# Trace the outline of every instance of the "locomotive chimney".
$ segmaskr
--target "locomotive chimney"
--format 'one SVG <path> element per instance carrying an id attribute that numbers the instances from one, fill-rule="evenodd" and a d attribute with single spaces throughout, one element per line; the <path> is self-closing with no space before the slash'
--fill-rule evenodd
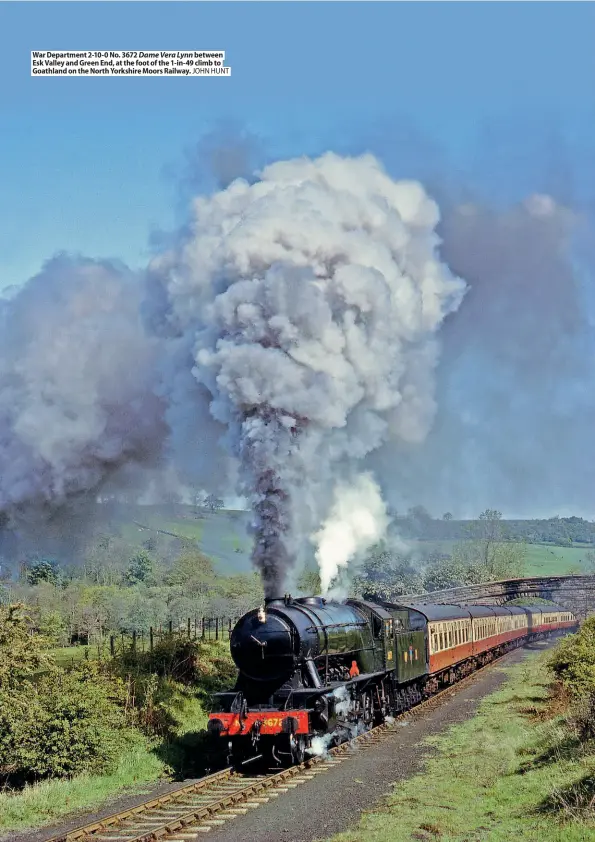
<path id="1" fill-rule="evenodd" d="M 293 603 L 293 599 L 290 594 L 286 593 L 281 597 L 271 597 L 265 598 L 264 603 L 265 607 L 272 605 L 289 605 Z"/>

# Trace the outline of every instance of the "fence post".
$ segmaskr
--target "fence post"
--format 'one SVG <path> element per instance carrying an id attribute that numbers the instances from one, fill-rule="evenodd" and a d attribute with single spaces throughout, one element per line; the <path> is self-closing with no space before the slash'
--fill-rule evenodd
<path id="1" fill-rule="evenodd" d="M 187 635 L 190 640 L 191 637 L 191 621 L 190 616 L 187 621 Z"/>
<path id="2" fill-rule="evenodd" d="M 219 619 L 217 616 L 215 619 L 215 640 L 218 640 L 219 632 Z"/>
<path id="3" fill-rule="evenodd" d="M 197 619 L 195 615 L 194 624 L 194 640 L 198 639 L 197 638 Z"/>
<path id="4" fill-rule="evenodd" d="M 154 633 L 152 625 L 150 628 L 149 635 L 149 639 L 150 649 L 151 653 L 153 651 L 154 641 Z"/>
<path id="5" fill-rule="evenodd" d="M 229 618 L 228 623 L 228 636 L 229 640 L 231 638 L 232 624 L 232 620 L 233 619 Z"/>
<path id="6" fill-rule="evenodd" d="M 110 635 L 110 654 L 112 658 L 115 656 L 115 639 L 114 635 Z"/>
<path id="7" fill-rule="evenodd" d="M 132 635 L 132 649 L 136 654 L 137 642 L 137 634 L 136 630 L 133 630 Z"/>
<path id="8" fill-rule="evenodd" d="M 169 627 L 169 634 L 172 635 L 173 633 L 173 621 L 171 620 L 170 619 L 168 629 Z"/>
<path id="9" fill-rule="evenodd" d="M 203 616 L 201 620 L 201 637 L 203 641 L 205 638 L 205 617 Z"/>

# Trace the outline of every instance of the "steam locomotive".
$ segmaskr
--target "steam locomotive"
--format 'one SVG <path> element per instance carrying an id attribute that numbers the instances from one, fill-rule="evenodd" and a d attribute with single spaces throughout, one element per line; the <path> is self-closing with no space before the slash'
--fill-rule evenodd
<path id="1" fill-rule="evenodd" d="M 238 769 L 256 760 L 276 765 L 301 764 L 308 753 L 349 738 L 399 713 L 524 642 L 575 628 L 578 622 L 572 613 L 561 607 L 513 607 L 479 605 L 397 604 L 351 599 L 342 604 L 317 596 L 295 599 L 289 597 L 266 600 L 263 607 L 246 613 L 234 627 L 230 642 L 231 654 L 240 674 L 233 690 L 214 694 L 208 728 L 213 736 L 228 743 L 228 761 Z"/>

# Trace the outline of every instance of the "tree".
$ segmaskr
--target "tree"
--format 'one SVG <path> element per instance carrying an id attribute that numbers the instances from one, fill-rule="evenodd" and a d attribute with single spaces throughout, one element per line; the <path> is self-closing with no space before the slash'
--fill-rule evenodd
<path id="1" fill-rule="evenodd" d="M 502 513 L 496 510 L 487 509 L 480 514 L 474 530 L 478 541 L 478 547 L 485 570 L 489 573 L 494 571 L 497 546 L 503 539 L 504 535 L 501 521 Z"/>
<path id="2" fill-rule="evenodd" d="M 383 599 L 390 600 L 404 594 L 418 591 L 422 589 L 422 583 L 419 575 L 412 565 L 409 558 L 401 555 L 383 541 L 382 542 L 372 548 L 367 558 L 353 581 L 351 590 L 354 595 L 373 596 Z"/>
<path id="3" fill-rule="evenodd" d="M 408 517 L 417 521 L 421 523 L 426 523 L 432 520 L 432 518 L 430 514 L 424 506 L 420 505 L 415 505 L 408 510 Z"/>
<path id="4" fill-rule="evenodd" d="M 313 595 L 320 594 L 321 590 L 321 585 L 320 574 L 318 569 L 309 568 L 309 569 L 304 570 L 298 580 L 297 585 L 301 592 L 307 595 Z"/>
<path id="5" fill-rule="evenodd" d="M 450 556 L 438 553 L 432 553 L 428 558 L 426 567 L 423 574 L 423 589 L 429 592 L 457 587 L 465 584 L 466 566 L 458 555 L 454 553 Z"/>
<path id="6" fill-rule="evenodd" d="M 147 551 L 141 550 L 133 556 L 129 563 L 126 573 L 126 579 L 128 583 L 132 585 L 147 581 L 151 576 L 154 570 L 154 561 Z"/>
<path id="7" fill-rule="evenodd" d="M 43 582 L 47 582 L 56 586 L 59 581 L 59 572 L 57 562 L 52 559 L 41 559 L 30 566 L 26 573 L 27 583 L 33 586 Z"/>
<path id="8" fill-rule="evenodd" d="M 443 520 L 446 521 L 450 521 L 454 518 L 453 517 L 452 513 L 448 512 L 447 512 L 443 514 Z"/>
<path id="9" fill-rule="evenodd" d="M 203 501 L 202 505 L 210 511 L 213 512 L 222 509 L 224 505 L 224 501 L 216 496 L 211 494 L 206 497 Z"/>
<path id="10" fill-rule="evenodd" d="M 183 586 L 185 593 L 192 596 L 207 594 L 215 589 L 219 584 L 219 578 L 216 574 L 212 560 L 197 549 L 189 544 L 175 561 L 165 577 L 165 584 L 171 586 Z"/>
<path id="11" fill-rule="evenodd" d="M 25 612 L 24 605 L 16 604 L 5 607 L 0 607 L 0 690 L 13 691 L 24 681 L 31 679 L 42 669 L 46 669 L 52 664 L 43 650 L 44 639 L 40 636 L 31 634 L 31 621 Z"/>

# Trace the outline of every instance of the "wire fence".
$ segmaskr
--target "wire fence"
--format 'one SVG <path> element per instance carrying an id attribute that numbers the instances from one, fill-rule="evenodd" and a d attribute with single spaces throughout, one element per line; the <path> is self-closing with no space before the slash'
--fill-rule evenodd
<path id="1" fill-rule="evenodd" d="M 164 626 L 152 627 L 146 630 L 119 633 L 110 635 L 109 640 L 109 649 L 110 655 L 114 656 L 119 652 L 134 650 L 141 652 L 152 651 L 157 644 L 165 639 L 175 638 L 180 639 L 216 641 L 229 641 L 234 626 L 238 618 L 222 617 L 202 617 L 200 618 L 188 618 L 185 624 L 175 624 L 171 621 Z"/>
<path id="2" fill-rule="evenodd" d="M 169 623 L 142 630 L 98 635 L 87 638 L 81 635 L 76 643 L 54 649 L 54 655 L 58 663 L 63 666 L 73 666 L 82 660 L 108 660 L 119 656 L 151 652 L 160 642 L 169 640 L 214 641 L 228 642 L 237 618 L 223 617 L 188 618 L 184 624 Z"/>

